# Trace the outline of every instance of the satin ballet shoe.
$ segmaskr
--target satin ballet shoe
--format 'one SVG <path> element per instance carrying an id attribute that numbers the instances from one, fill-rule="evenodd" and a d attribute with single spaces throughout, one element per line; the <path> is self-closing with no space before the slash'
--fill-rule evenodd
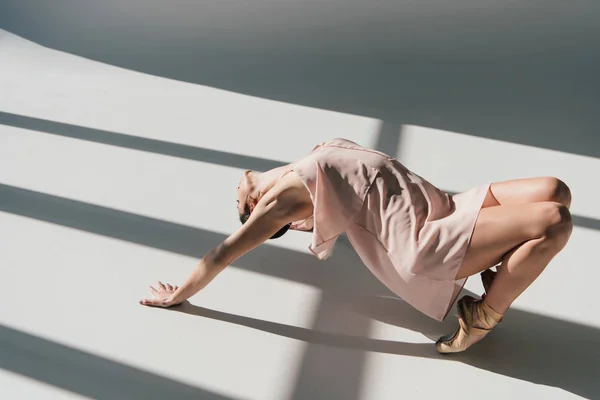
<path id="1" fill-rule="evenodd" d="M 460 299 L 457 305 L 458 313 L 459 328 L 453 335 L 441 337 L 436 343 L 437 351 L 442 354 L 456 353 L 464 351 L 487 335 L 497 324 L 501 322 L 503 315 L 496 312 L 483 300 L 479 300 L 467 295 Z"/>
<path id="2" fill-rule="evenodd" d="M 481 278 L 485 293 L 483 294 L 482 299 L 484 299 L 488 292 L 496 276 L 497 272 L 492 271 L 491 269 L 487 269 L 480 273 Z"/>

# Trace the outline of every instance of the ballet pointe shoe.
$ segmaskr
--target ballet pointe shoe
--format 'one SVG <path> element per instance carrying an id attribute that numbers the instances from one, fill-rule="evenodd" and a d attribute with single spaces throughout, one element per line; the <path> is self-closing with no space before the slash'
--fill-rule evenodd
<path id="1" fill-rule="evenodd" d="M 484 299 L 488 292 L 496 276 L 497 272 L 492 271 L 491 269 L 486 269 L 488 270 L 485 270 L 480 274 L 485 293 L 483 294 L 482 299 Z"/>
<path id="2" fill-rule="evenodd" d="M 459 328 L 453 335 L 441 337 L 436 343 L 437 351 L 442 354 L 456 353 L 464 351 L 487 335 L 497 324 L 501 322 L 503 315 L 496 312 L 483 300 L 477 300 L 470 296 L 465 296 L 459 300 L 457 305 L 459 316 L 458 315 Z"/>

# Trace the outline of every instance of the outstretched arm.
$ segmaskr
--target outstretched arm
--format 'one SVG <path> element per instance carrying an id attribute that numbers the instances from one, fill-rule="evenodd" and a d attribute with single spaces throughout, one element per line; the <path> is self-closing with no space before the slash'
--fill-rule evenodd
<path id="1" fill-rule="evenodd" d="M 293 187 L 267 193 L 253 211 L 248 221 L 237 231 L 203 257 L 198 265 L 182 286 L 173 288 L 168 285 L 166 287 L 159 282 L 158 290 L 151 288 L 154 298 L 143 300 L 139 303 L 149 306 L 168 307 L 179 304 L 191 297 L 207 285 L 222 271 L 229 265 L 246 253 L 257 247 L 268 239 L 283 226 L 291 221 L 307 217 L 312 211 L 312 205 L 298 200 L 298 196 L 294 193 L 297 189 Z"/>

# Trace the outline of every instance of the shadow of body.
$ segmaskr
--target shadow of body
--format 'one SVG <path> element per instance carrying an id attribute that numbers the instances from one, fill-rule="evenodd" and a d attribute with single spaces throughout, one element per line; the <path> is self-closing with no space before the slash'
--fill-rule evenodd
<path id="1" fill-rule="evenodd" d="M 401 300 L 389 297 L 391 293 L 365 268 L 348 243 L 341 240 L 332 259 L 320 262 L 310 255 L 266 244 L 245 255 L 236 262 L 236 267 L 312 286 L 321 290 L 330 300 L 325 319 L 335 320 L 334 325 L 324 325 L 328 331 L 345 331 L 345 335 L 289 326 L 190 306 L 175 308 L 180 311 L 241 325 L 318 345 L 318 365 L 334 365 L 337 370 L 348 372 L 344 380 L 329 379 L 330 370 L 319 377 L 328 381 L 320 387 L 329 390 L 330 399 L 357 397 L 356 388 L 360 380 L 364 357 L 344 354 L 339 352 L 377 352 L 458 361 L 479 368 L 523 380 L 556 387 L 590 398 L 600 398 L 600 381 L 596 378 L 600 367 L 600 329 L 519 310 L 509 310 L 503 322 L 484 340 L 465 353 L 449 356 L 438 355 L 433 344 L 403 343 L 366 338 L 368 322 L 374 319 L 422 333 L 433 339 L 456 329 L 456 321 L 450 317 L 442 324 L 423 315 Z M 10 213 L 178 254 L 200 257 L 225 239 L 223 235 L 201 229 L 6 185 L 0 185 L 0 210 Z M 322 383 L 313 381 L 316 363 L 312 362 L 306 368 L 311 377 L 308 381 L 300 379 L 297 398 L 305 398 L 310 388 Z M 11 363 L 20 362 L 17 356 Z"/>
<path id="2" fill-rule="evenodd" d="M 434 344 L 410 343 L 373 339 L 343 334 L 325 332 L 246 317 L 200 307 L 186 303 L 172 309 L 175 311 L 222 321 L 313 344 L 336 348 L 445 360 L 464 363 L 484 370 L 537 384 L 556 387 L 587 398 L 598 398 L 600 394 L 600 385 L 597 374 L 600 367 L 600 329 L 514 309 L 509 310 L 504 321 L 484 340 L 463 353 L 448 355 L 438 355 Z M 390 297 L 366 296 L 346 298 L 342 300 L 348 307 L 363 316 L 422 333 L 433 340 L 456 329 L 457 324 L 453 315 L 440 323 L 420 313 L 402 300 Z M 465 290 L 465 294 L 475 295 Z"/>

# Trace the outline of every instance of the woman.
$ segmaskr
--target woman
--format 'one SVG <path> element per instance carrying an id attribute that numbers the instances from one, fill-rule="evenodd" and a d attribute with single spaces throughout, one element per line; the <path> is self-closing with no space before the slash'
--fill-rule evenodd
<path id="1" fill-rule="evenodd" d="M 458 301 L 459 329 L 452 335 L 440 338 L 435 345 L 440 353 L 462 352 L 480 340 L 499 322 L 512 303 L 539 275 L 558 252 L 566 245 L 572 230 L 570 212 L 571 195 L 567 186 L 559 179 L 547 177 L 516 180 L 483 185 L 456 195 L 445 193 L 409 170 L 395 159 L 344 139 L 335 139 L 315 147 L 311 153 L 295 163 L 262 173 L 245 170 L 238 186 L 238 212 L 243 225 L 239 230 L 203 257 L 196 269 L 181 287 L 160 284 L 157 289 L 151 287 L 153 298 L 140 301 L 143 305 L 168 307 L 181 303 L 202 289 L 229 264 L 270 238 L 279 237 L 289 229 L 312 231 L 312 241 L 309 248 L 320 260 L 329 257 L 337 238 L 344 232 L 365 264 L 383 284 L 414 307 L 434 319 L 443 321 L 468 277 L 481 272 L 486 293 L 480 300 L 467 295 Z"/>

